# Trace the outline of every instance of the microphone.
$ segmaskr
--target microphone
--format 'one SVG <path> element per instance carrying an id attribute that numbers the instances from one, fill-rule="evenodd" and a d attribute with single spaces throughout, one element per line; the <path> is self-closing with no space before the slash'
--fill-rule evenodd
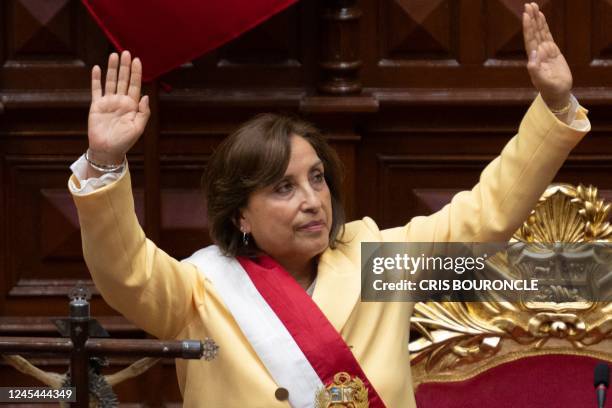
<path id="1" fill-rule="evenodd" d="M 594 386 L 596 390 L 597 398 L 598 408 L 603 408 L 605 403 L 607 389 L 609 385 L 609 367 L 607 363 L 601 362 L 596 365 L 594 372 Z"/>

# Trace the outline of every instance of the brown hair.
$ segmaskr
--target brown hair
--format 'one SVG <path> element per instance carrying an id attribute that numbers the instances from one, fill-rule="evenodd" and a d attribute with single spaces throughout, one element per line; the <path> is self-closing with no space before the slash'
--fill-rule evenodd
<path id="1" fill-rule="evenodd" d="M 222 142 L 211 156 L 203 181 L 207 202 L 207 208 L 210 234 L 212 239 L 226 255 L 235 256 L 239 255 L 248 256 L 253 255 L 258 250 L 251 241 L 247 246 L 243 245 L 243 238 L 238 226 L 240 212 L 247 204 L 250 194 L 259 189 L 270 185 L 282 178 L 288 166 L 291 151 L 290 136 L 299 135 L 309 142 L 323 163 L 325 179 L 331 194 L 332 212 L 333 218 L 329 236 L 330 247 L 334 248 L 338 242 L 338 236 L 344 225 L 345 217 L 341 199 L 342 165 L 336 153 L 328 144 L 317 128 L 305 121 L 294 117 L 268 113 L 259 115 L 248 121 Z"/>

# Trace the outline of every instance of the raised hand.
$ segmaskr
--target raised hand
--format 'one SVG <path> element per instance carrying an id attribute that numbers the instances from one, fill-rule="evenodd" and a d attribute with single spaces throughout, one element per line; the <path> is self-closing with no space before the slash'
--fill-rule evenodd
<path id="1" fill-rule="evenodd" d="M 143 132 L 150 113 L 147 95 L 141 98 L 140 94 L 141 90 L 142 66 L 138 57 L 132 60 L 129 52 L 125 51 L 121 54 L 120 63 L 118 54 L 112 53 L 109 57 L 104 92 L 102 92 L 101 69 L 96 65 L 92 70 L 92 101 L 88 121 L 89 157 L 94 162 L 108 165 L 121 163 L 126 153 L 136 142 Z"/>
<path id="2" fill-rule="evenodd" d="M 523 32 L 528 61 L 527 68 L 533 84 L 549 107 L 554 110 L 561 110 L 569 104 L 570 93 L 572 88 L 572 75 L 568 65 L 560 50 L 554 41 L 545 18 L 536 3 L 526 3 L 523 15 Z"/>

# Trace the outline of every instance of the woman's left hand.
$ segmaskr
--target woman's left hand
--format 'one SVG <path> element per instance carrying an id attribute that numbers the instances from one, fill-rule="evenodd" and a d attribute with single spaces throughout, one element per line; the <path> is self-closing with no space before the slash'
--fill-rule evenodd
<path id="1" fill-rule="evenodd" d="M 536 3 L 527 3 L 523 15 L 523 32 L 528 61 L 527 68 L 532 82 L 550 109 L 561 110 L 568 105 L 572 87 L 572 75 L 569 67 L 559 48 L 554 41 L 545 18 Z"/>

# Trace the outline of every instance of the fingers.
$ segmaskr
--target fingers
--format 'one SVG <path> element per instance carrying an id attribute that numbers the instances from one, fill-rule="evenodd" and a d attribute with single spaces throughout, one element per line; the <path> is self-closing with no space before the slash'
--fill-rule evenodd
<path id="1" fill-rule="evenodd" d="M 539 31 L 538 22 L 538 15 L 539 11 L 536 3 L 526 3 L 525 6 L 524 16 L 523 18 L 524 24 L 527 23 L 531 34 L 534 41 L 536 41 L 536 47 L 542 41 L 542 37 Z M 528 16 L 525 19 L 525 14 Z"/>
<path id="2" fill-rule="evenodd" d="M 150 116 L 149 99 L 148 95 L 146 95 L 141 98 L 138 106 L 139 110 L 134 120 L 141 134 L 143 132 L 149 117 Z"/>
<path id="3" fill-rule="evenodd" d="M 109 55 L 105 84 L 104 95 L 110 95 L 114 94 L 123 95 L 128 95 L 137 102 L 140 100 L 140 96 L 142 76 L 142 65 L 138 57 L 132 60 L 130 52 L 126 50 L 120 54 L 114 53 Z M 101 81 L 101 69 L 97 66 L 92 69 L 92 98 L 97 98 L 102 96 Z"/>
<path id="4" fill-rule="evenodd" d="M 528 58 L 527 68 L 530 73 L 534 73 L 535 72 L 540 68 L 541 60 L 541 52 L 539 52 L 535 50 L 534 50 L 529 53 Z"/>
<path id="5" fill-rule="evenodd" d="M 533 12 L 532 16 L 535 22 L 535 32 L 536 38 L 539 44 L 540 44 L 545 41 L 545 39 L 543 33 L 543 29 L 542 22 L 539 16 L 540 16 L 541 13 L 537 4 L 532 2 L 532 6 Z"/>
<path id="6" fill-rule="evenodd" d="M 91 82 L 92 98 L 92 102 L 102 97 L 101 76 L 101 70 L 99 66 L 95 65 L 92 70 Z"/>
<path id="7" fill-rule="evenodd" d="M 561 53 L 559 49 L 555 43 L 549 41 L 542 44 L 542 48 L 545 50 L 545 54 L 547 58 L 555 58 Z"/>
<path id="8" fill-rule="evenodd" d="M 126 95 L 128 88 L 128 84 L 130 80 L 131 56 L 129 51 L 122 51 L 120 59 L 120 65 L 118 78 L 117 89 L 117 94 L 122 95 Z"/>
<path id="9" fill-rule="evenodd" d="M 150 113 L 149 106 L 149 99 L 148 95 L 144 95 L 140 100 L 138 107 L 139 107 L 139 113 Z"/>
<path id="10" fill-rule="evenodd" d="M 523 34 L 525 46 L 526 51 L 528 56 L 533 52 L 531 51 L 537 50 L 538 44 L 535 35 L 535 31 L 534 22 L 530 14 L 527 10 L 527 4 L 525 10 L 522 17 L 523 21 Z"/>
<path id="11" fill-rule="evenodd" d="M 525 10 L 523 14 L 523 27 L 525 46 L 527 54 L 530 60 L 533 59 L 532 55 L 534 51 L 537 51 L 537 59 L 540 60 L 550 57 L 554 57 L 560 54 L 560 50 L 555 43 L 544 15 L 539 9 L 539 7 L 535 2 L 525 4 Z"/>
<path id="12" fill-rule="evenodd" d="M 523 30 L 525 46 L 528 58 L 527 68 L 530 72 L 534 72 L 539 66 L 538 50 L 540 43 L 538 40 L 537 31 L 537 21 L 535 17 L 535 12 L 534 3 L 526 3 L 524 7 L 523 20 Z"/>
<path id="13" fill-rule="evenodd" d="M 117 71 L 119 60 L 117 53 L 111 53 L 108 60 L 108 65 L 106 77 L 105 88 L 105 95 L 112 94 L 116 93 L 117 75 Z"/>
<path id="14" fill-rule="evenodd" d="M 539 6 L 535 3 L 525 4 L 526 12 L 529 8 L 530 17 L 535 21 L 536 33 L 537 38 L 539 42 L 550 41 L 554 41 L 548 25 L 544 14 L 540 11 Z"/>
<path id="15" fill-rule="evenodd" d="M 528 15 L 533 25 L 534 29 L 534 35 L 535 33 L 536 23 L 537 17 L 537 13 L 535 7 L 538 4 L 532 3 L 526 3 L 525 6 L 525 11 Z"/>
<path id="16" fill-rule="evenodd" d="M 541 10 L 538 14 L 538 26 L 541 27 L 541 31 L 544 41 L 554 41 L 545 17 Z"/>
<path id="17" fill-rule="evenodd" d="M 128 92 L 128 96 L 132 98 L 135 101 L 139 101 L 140 97 L 141 88 L 142 70 L 142 65 L 138 57 L 133 59 L 131 65 L 131 73 L 129 87 Z"/>

